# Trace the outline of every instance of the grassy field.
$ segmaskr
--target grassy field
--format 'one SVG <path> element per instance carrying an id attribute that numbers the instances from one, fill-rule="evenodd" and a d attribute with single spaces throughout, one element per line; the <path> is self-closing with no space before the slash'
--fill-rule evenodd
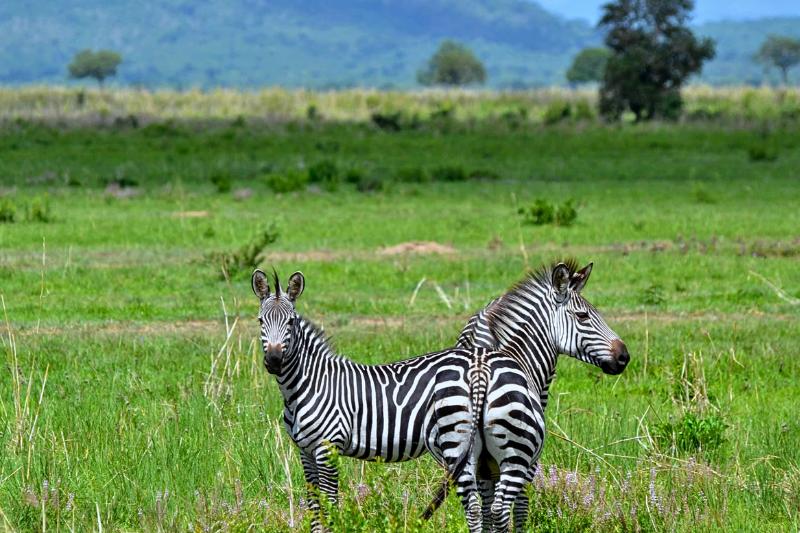
<path id="1" fill-rule="evenodd" d="M 248 265 L 221 275 L 221 255 L 240 257 L 238 250 L 269 228 L 278 235 L 258 263 L 287 275 L 301 269 L 308 280 L 299 310 L 330 332 L 339 351 L 363 362 L 384 362 L 452 345 L 466 317 L 541 262 L 571 255 L 596 266 L 585 293 L 627 343 L 633 358 L 629 369 L 617 378 L 563 357 L 551 395 L 543 476 L 534 483 L 531 530 L 540 531 L 795 530 L 800 526 L 800 454 L 798 328 L 800 313 L 800 129 L 791 121 L 722 127 L 707 124 L 610 126 L 565 123 L 553 127 L 489 120 L 476 122 L 444 119 L 390 132 L 370 124 L 314 122 L 267 124 L 252 120 L 186 121 L 61 128 L 10 121 L 0 131 L 0 284 L 3 312 L 0 394 L 0 521 L 7 530 L 102 530 L 287 531 L 304 525 L 302 471 L 294 449 L 279 423 L 282 406 L 277 386 L 261 365 Z M 429 458 L 397 466 L 342 460 L 342 506 L 331 511 L 334 530 L 346 531 L 398 530 L 461 531 L 465 521 L 453 495 L 429 525 L 416 522 L 442 474 Z M 572 199 L 578 215 L 572 225 L 531 225 L 517 212 L 540 198 L 558 206 Z"/>

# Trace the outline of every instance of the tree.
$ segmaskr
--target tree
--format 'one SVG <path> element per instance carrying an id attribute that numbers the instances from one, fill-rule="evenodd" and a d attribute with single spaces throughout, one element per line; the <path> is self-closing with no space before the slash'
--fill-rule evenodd
<path id="1" fill-rule="evenodd" d="M 468 48 L 457 42 L 447 40 L 442 42 L 438 50 L 431 58 L 423 69 L 418 72 L 417 79 L 422 85 L 437 85 L 460 86 L 474 83 L 483 84 L 486 79 L 486 72 L 484 66 Z"/>
<path id="2" fill-rule="evenodd" d="M 689 76 L 700 71 L 704 61 L 714 57 L 714 42 L 707 38 L 698 40 L 687 25 L 690 12 L 693 8 L 693 0 L 616 0 L 603 6 L 603 15 L 598 25 L 606 31 L 605 43 L 611 52 L 606 67 L 600 92 L 600 112 L 608 118 L 617 119 L 627 108 L 633 112 L 637 121 L 658 118 L 678 118 L 682 105 L 680 89 Z"/>
<path id="3" fill-rule="evenodd" d="M 93 78 L 97 80 L 99 85 L 102 86 L 106 78 L 116 75 L 118 66 L 122 62 L 122 58 L 118 53 L 108 50 L 100 50 L 96 52 L 87 49 L 81 51 L 75 55 L 68 67 L 70 77 L 77 79 L 86 78 Z"/>
<path id="4" fill-rule="evenodd" d="M 577 54 L 566 74 L 566 78 L 571 84 L 575 84 L 593 82 L 598 82 L 602 80 L 606 65 L 610 52 L 605 48 L 586 48 Z"/>
<path id="5" fill-rule="evenodd" d="M 792 67 L 800 63 L 800 40 L 794 39 L 789 37 L 774 35 L 770 35 L 762 45 L 756 55 L 756 59 L 765 64 L 774 66 L 780 70 L 784 86 L 788 84 L 788 70 Z"/>

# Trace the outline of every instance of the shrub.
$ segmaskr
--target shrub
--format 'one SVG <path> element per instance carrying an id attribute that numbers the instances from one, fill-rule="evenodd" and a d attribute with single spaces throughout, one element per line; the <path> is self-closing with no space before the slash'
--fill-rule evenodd
<path id="1" fill-rule="evenodd" d="M 273 224 L 257 232 L 250 242 L 233 251 L 219 252 L 215 252 L 208 254 L 207 259 L 211 261 L 216 267 L 220 267 L 221 277 L 224 279 L 229 279 L 235 277 L 244 272 L 250 273 L 262 261 L 264 249 L 277 240 L 278 234 Z"/>
<path id="2" fill-rule="evenodd" d="M 371 118 L 372 123 L 376 125 L 380 129 L 386 131 L 398 131 L 402 129 L 402 113 L 398 111 L 399 112 L 383 113 L 378 112 L 372 113 Z"/>
<path id="3" fill-rule="evenodd" d="M 231 191 L 232 185 L 230 174 L 222 170 L 218 170 L 211 175 L 210 179 L 211 183 L 215 186 L 217 193 L 223 194 Z"/>
<path id="4" fill-rule="evenodd" d="M 273 191 L 277 193 L 285 193 L 302 190 L 306 187 L 308 180 L 308 174 L 295 170 L 288 170 L 282 173 L 271 173 L 266 175 L 264 179 L 268 187 Z"/>
<path id="5" fill-rule="evenodd" d="M 16 207 L 12 201 L 8 198 L 0 198 L 0 223 L 14 223 L 16 219 Z"/>
<path id="6" fill-rule="evenodd" d="M 384 180 L 377 176 L 372 175 L 370 176 L 363 176 L 356 184 L 356 189 L 360 192 L 364 193 L 375 192 L 383 190 L 385 184 Z"/>
<path id="7" fill-rule="evenodd" d="M 655 426 L 654 437 L 659 444 L 685 453 L 694 453 L 700 451 L 711 451 L 720 447 L 725 441 L 725 432 L 728 426 L 720 415 L 716 413 L 704 415 L 686 411 L 679 420 L 660 423 Z"/>
<path id="8" fill-rule="evenodd" d="M 574 200 L 569 199 L 556 208 L 554 221 L 555 225 L 567 227 L 572 225 L 575 221 L 577 217 L 577 211 L 574 205 Z"/>
<path id="9" fill-rule="evenodd" d="M 347 170 L 344 175 L 344 182 L 352 184 L 357 184 L 362 181 L 365 177 L 364 173 L 361 169 L 353 167 Z"/>
<path id="10" fill-rule="evenodd" d="M 548 125 L 556 124 L 571 117 L 571 106 L 569 102 L 563 101 L 554 101 L 546 107 L 543 117 L 543 122 Z"/>
<path id="11" fill-rule="evenodd" d="M 340 177 L 339 169 L 333 161 L 327 160 L 323 160 L 309 167 L 308 172 L 308 178 L 309 182 L 321 185 L 327 189 L 331 190 L 337 188 Z"/>
<path id="12" fill-rule="evenodd" d="M 644 304 L 657 306 L 663 304 L 666 299 L 664 295 L 663 287 L 661 285 L 653 283 L 648 286 L 643 292 L 642 296 L 642 300 Z"/>
<path id="13" fill-rule="evenodd" d="M 752 145 L 748 148 L 748 155 L 750 160 L 754 162 L 769 162 L 774 161 L 778 158 L 777 150 L 773 147 L 767 144 L 760 143 Z"/>
<path id="14" fill-rule="evenodd" d="M 445 181 L 449 182 L 466 181 L 467 175 L 463 167 L 459 166 L 442 166 L 434 168 L 431 172 L 432 179 L 435 181 Z"/>
<path id="15" fill-rule="evenodd" d="M 537 198 L 531 206 L 526 208 L 524 207 L 519 208 L 518 213 L 522 216 L 524 224 L 533 225 L 540 225 L 549 224 L 553 222 L 555 218 L 555 211 L 551 203 L 546 200 L 539 198 Z"/>
<path id="16" fill-rule="evenodd" d="M 490 169 L 478 169 L 470 172 L 468 176 L 469 179 L 480 180 L 499 180 L 503 177 L 498 173 Z"/>
<path id="17" fill-rule="evenodd" d="M 518 212 L 522 217 L 524 224 L 535 225 L 554 224 L 554 225 L 567 227 L 573 224 L 577 218 L 577 211 L 574 200 L 569 199 L 560 205 L 555 205 L 546 200 L 538 197 L 531 206 L 518 208 Z"/>
<path id="18" fill-rule="evenodd" d="M 422 167 L 407 167 L 397 170 L 395 177 L 397 181 L 409 183 L 421 183 L 430 181 L 431 177 Z"/>
<path id="19" fill-rule="evenodd" d="M 574 108 L 573 116 L 575 120 L 582 121 L 591 121 L 595 119 L 596 115 L 594 110 L 590 103 L 584 100 L 580 100 L 575 103 Z"/>
<path id="20" fill-rule="evenodd" d="M 26 220 L 30 222 L 37 222 L 48 223 L 53 221 L 53 217 L 48 199 L 45 198 L 35 197 L 27 207 L 26 212 Z"/>
<path id="21" fill-rule="evenodd" d="M 697 203 L 706 204 L 712 204 L 716 203 L 716 199 L 705 187 L 700 184 L 698 184 L 693 187 L 692 193 L 694 198 Z"/>

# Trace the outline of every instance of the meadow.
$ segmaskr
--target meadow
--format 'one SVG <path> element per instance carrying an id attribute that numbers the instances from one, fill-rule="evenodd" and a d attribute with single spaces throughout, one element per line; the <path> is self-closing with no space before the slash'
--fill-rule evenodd
<path id="1" fill-rule="evenodd" d="M 300 461 L 280 422 L 282 403 L 276 384 L 262 364 L 249 277 L 253 264 L 276 269 L 284 280 L 297 269 L 307 276 L 299 311 L 327 330 L 339 352 L 362 362 L 386 362 L 452 345 L 466 318 L 537 265 L 567 256 L 596 264 L 585 293 L 629 346 L 633 362 L 616 377 L 563 356 L 551 394 L 542 472 L 533 485 L 530 531 L 693 531 L 699 529 L 794 531 L 800 527 L 800 453 L 798 327 L 800 316 L 800 128 L 793 113 L 685 117 L 679 124 L 605 125 L 578 114 L 580 95 L 558 96 L 572 107 L 560 120 L 545 120 L 550 101 L 530 112 L 503 115 L 498 96 L 464 102 L 450 94 L 447 113 L 435 102 L 414 115 L 413 104 L 378 93 L 381 118 L 365 102 L 338 116 L 326 102 L 348 95 L 306 93 L 280 118 L 258 106 L 183 114 L 166 110 L 54 113 L 47 103 L 5 109 L 0 130 L 0 292 L 4 365 L 0 382 L 0 522 L 5 530 L 288 531 L 308 526 Z M 335 531 L 462 531 L 466 522 L 453 495 L 428 524 L 417 520 L 443 475 L 429 457 L 391 466 L 341 458 L 341 506 L 329 512 Z M 17 102 L 30 93 L 3 90 L 0 99 Z M 89 96 L 118 101 L 131 95 L 110 92 Z M 543 224 L 549 207 L 562 213 L 575 210 Z M 765 91 L 763 102 L 792 101 Z M 743 109 L 715 92 L 725 109 Z"/>

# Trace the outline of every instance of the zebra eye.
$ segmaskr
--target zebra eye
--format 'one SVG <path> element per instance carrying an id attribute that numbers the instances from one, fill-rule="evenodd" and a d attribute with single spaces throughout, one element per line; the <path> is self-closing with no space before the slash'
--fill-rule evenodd
<path id="1" fill-rule="evenodd" d="M 290 328 L 294 326 L 295 320 L 294 318 L 289 318 L 287 324 Z"/>
<path id="2" fill-rule="evenodd" d="M 589 320 L 589 314 L 585 312 L 581 311 L 577 312 L 574 313 L 579 322 L 585 322 Z"/>

